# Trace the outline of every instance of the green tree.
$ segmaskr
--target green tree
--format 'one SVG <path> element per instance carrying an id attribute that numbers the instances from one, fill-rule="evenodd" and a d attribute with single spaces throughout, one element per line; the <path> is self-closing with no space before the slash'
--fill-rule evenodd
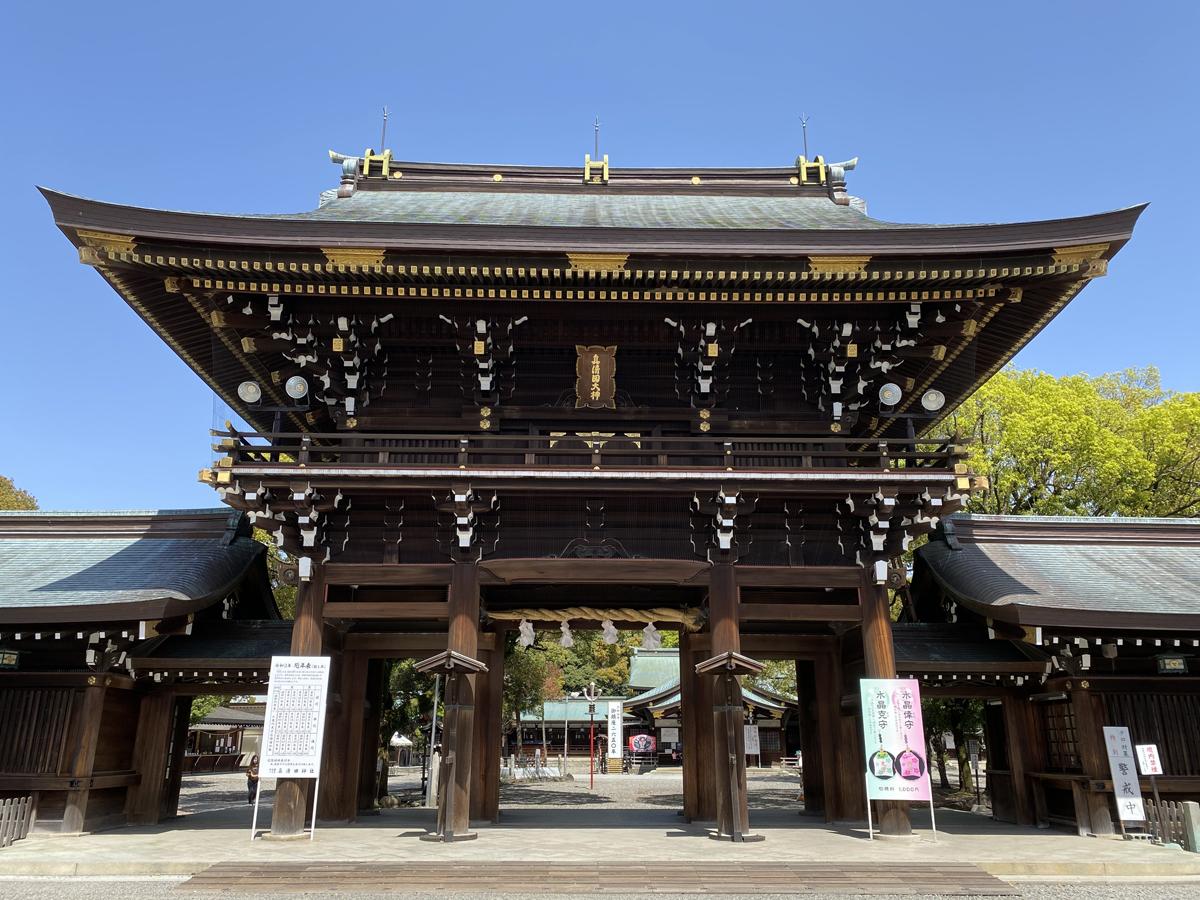
<path id="1" fill-rule="evenodd" d="M 28 492 L 16 487 L 10 478 L 0 475 L 0 510 L 38 510 L 38 504 L 36 498 Z"/>
<path id="2" fill-rule="evenodd" d="M 227 699 L 223 696 L 215 695 L 199 695 L 194 698 L 191 707 L 189 721 L 191 725 L 197 725 Z"/>
<path id="3" fill-rule="evenodd" d="M 281 577 L 281 568 L 288 561 L 286 555 L 282 554 L 272 536 L 262 528 L 255 528 L 253 532 L 254 539 L 267 546 L 267 564 L 270 581 L 277 605 L 284 619 L 294 619 L 296 605 L 297 585 L 285 583 Z"/>
<path id="4" fill-rule="evenodd" d="M 987 476 L 989 487 L 969 500 L 970 511 L 1002 514 L 1183 516 L 1200 511 L 1200 394 L 1163 391 L 1156 369 L 1136 369 L 1092 378 L 1085 375 L 1055 377 L 1041 371 L 1010 369 L 999 372 L 949 416 L 946 428 L 971 438 L 969 461 L 975 473 Z"/>
<path id="5" fill-rule="evenodd" d="M 766 660 L 764 664 L 764 669 L 760 674 L 748 677 L 750 684 L 786 697 L 797 697 L 796 664 L 794 660 Z"/>

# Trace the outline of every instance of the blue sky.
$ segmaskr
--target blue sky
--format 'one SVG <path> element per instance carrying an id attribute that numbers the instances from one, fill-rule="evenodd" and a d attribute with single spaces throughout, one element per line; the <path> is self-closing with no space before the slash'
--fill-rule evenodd
<path id="1" fill-rule="evenodd" d="M 0 218 L 4 333 L 0 372 L 11 406 L 0 451 L 0 471 L 37 496 L 45 509 L 213 505 L 216 497 L 194 475 L 209 460 L 207 430 L 215 416 L 211 393 L 76 255 L 54 226 L 34 184 L 120 203 L 217 212 L 281 212 L 312 208 L 320 191 L 338 183 L 326 149 L 356 153 L 378 143 L 380 106 L 390 105 L 389 143 L 400 159 L 575 165 L 592 145 L 592 118 L 601 116 L 603 149 L 616 165 L 786 165 L 801 149 L 799 113 L 810 115 L 810 148 L 830 158 L 862 157 L 849 185 L 879 218 L 920 223 L 1050 219 L 1152 202 L 1130 245 L 1017 359 L 1060 375 L 1156 364 L 1170 389 L 1200 390 L 1193 260 L 1197 254 L 1197 4 L 1175 2 L 837 3 L 280 3 L 244 2 L 17 4 L 6 13 L 8 41 L 0 58 L 6 195 Z"/>

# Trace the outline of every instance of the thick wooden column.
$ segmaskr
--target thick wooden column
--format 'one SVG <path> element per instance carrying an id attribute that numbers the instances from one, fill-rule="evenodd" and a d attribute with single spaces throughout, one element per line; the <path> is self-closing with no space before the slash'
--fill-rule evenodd
<path id="1" fill-rule="evenodd" d="M 339 722 L 345 729 L 335 736 L 339 743 L 338 755 L 343 761 L 343 766 L 336 780 L 337 788 L 329 807 L 322 807 L 319 812 L 331 818 L 353 822 L 357 818 L 358 802 L 358 790 L 362 760 L 361 747 L 365 728 L 368 667 L 368 657 L 356 652 L 344 652 L 343 657 L 342 689 L 341 696 L 343 712 Z"/>
<path id="2" fill-rule="evenodd" d="M 895 678 L 896 674 L 888 594 L 885 586 L 868 584 L 861 587 L 859 593 L 862 610 L 862 636 L 865 672 L 867 678 Z M 912 831 L 907 803 L 900 801 L 876 801 L 878 816 L 877 823 L 881 833 L 887 835 L 909 835 Z M 865 768 L 865 759 L 860 758 L 859 763 Z"/>
<path id="3" fill-rule="evenodd" d="M 1077 684 L 1070 692 L 1070 699 L 1075 719 L 1077 742 L 1080 761 L 1084 774 L 1093 779 L 1107 781 L 1111 776 L 1102 729 L 1106 723 L 1103 699 Z M 1115 831 L 1110 806 L 1110 793 L 1084 789 L 1081 800 L 1085 806 L 1089 822 L 1078 822 L 1082 834 L 1085 827 L 1094 835 L 1111 835 Z"/>
<path id="4" fill-rule="evenodd" d="M 820 698 L 817 691 L 815 665 L 812 660 L 795 660 L 795 667 L 802 760 L 802 778 L 805 812 L 809 814 L 822 813 L 830 822 L 829 809 L 831 798 L 826 794 L 824 776 L 827 764 L 824 758 L 819 717 Z"/>
<path id="5" fill-rule="evenodd" d="M 739 683 L 734 679 L 731 690 L 724 676 L 706 677 L 711 683 L 714 763 L 717 824 L 719 835 L 747 834 L 749 830 L 747 798 L 742 695 Z M 709 606 L 709 621 L 711 633 L 711 652 L 714 657 L 731 651 L 740 653 L 739 594 L 735 568 L 732 564 L 723 562 L 715 564 L 710 573 Z M 731 738 L 726 717 L 729 713 L 735 716 Z M 735 778 L 739 786 L 735 799 L 731 785 Z"/>
<path id="6" fill-rule="evenodd" d="M 817 657 L 813 664 L 814 692 L 816 707 L 817 742 L 820 749 L 821 771 L 820 775 L 824 800 L 824 820 L 831 823 L 845 817 L 846 813 L 839 788 L 838 754 L 847 752 L 840 744 L 840 719 L 841 682 L 838 661 L 831 652 Z"/>
<path id="7" fill-rule="evenodd" d="M 504 660 L 504 632 L 499 630 L 495 636 L 495 650 L 481 652 L 477 658 L 488 666 L 488 672 L 477 677 L 474 754 L 471 795 L 471 821 L 497 822 L 499 818 L 499 781 L 501 760 L 500 744 L 502 733 L 502 719 Z"/>
<path id="8" fill-rule="evenodd" d="M 386 667 L 382 659 L 369 659 L 366 668 L 366 694 L 362 717 L 362 724 L 357 747 L 351 746 L 349 751 L 359 753 L 359 760 L 356 805 L 356 812 L 374 810 L 377 797 L 383 697 L 385 690 L 383 680 L 386 676 Z"/>
<path id="9" fill-rule="evenodd" d="M 681 629 L 679 637 L 681 738 L 682 744 L 683 818 L 688 822 L 703 818 L 699 813 L 700 805 L 698 734 L 699 728 L 697 722 L 700 705 L 697 688 L 697 677 L 694 670 L 696 659 L 691 649 L 692 642 L 689 633 Z"/>
<path id="10" fill-rule="evenodd" d="M 170 745 L 169 768 L 167 782 L 160 811 L 160 820 L 177 817 L 182 780 L 183 761 L 186 754 L 187 737 L 193 700 L 193 696 L 182 696 L 175 699 L 174 722 Z"/>
<path id="11" fill-rule="evenodd" d="M 140 776 L 139 783 L 127 789 L 126 818 L 130 825 L 158 824 L 163 804 L 168 766 L 168 752 L 174 726 L 175 698 L 170 690 L 159 690 L 141 697 L 131 768 Z"/>
<path id="12" fill-rule="evenodd" d="M 291 643 L 291 656 L 317 656 L 323 653 L 323 614 L 326 591 L 323 565 L 314 565 L 310 581 L 301 583 L 298 591 Z M 302 834 L 305 827 L 305 815 L 312 786 L 312 779 L 295 779 L 279 778 L 277 784 L 270 833 L 276 837 L 290 837 Z"/>
<path id="13" fill-rule="evenodd" d="M 71 722 L 64 759 L 64 774 L 81 779 L 88 779 L 92 775 L 103 713 L 106 691 L 104 675 L 89 677 L 90 684 L 75 696 Z M 62 833 L 80 833 L 84 831 L 90 790 L 72 790 L 67 794 L 61 828 Z"/>
<path id="14" fill-rule="evenodd" d="M 343 798 L 343 789 L 347 767 L 348 745 L 346 738 L 349 727 L 349 705 L 345 694 L 348 684 L 347 655 L 339 650 L 330 650 L 331 668 L 322 762 L 322 775 L 318 805 L 318 818 L 322 820 L 338 821 L 352 819 L 352 811 L 347 813 Z"/>
<path id="15" fill-rule="evenodd" d="M 447 840 L 460 839 L 469 833 L 473 760 L 476 675 L 457 675 L 456 696 L 447 696 L 446 715 L 457 717 L 453 728 L 454 746 L 443 749 L 453 754 L 453 773 L 451 782 L 443 787 L 441 794 L 444 805 L 452 791 L 454 795 L 450 807 L 452 815 L 445 818 L 445 836 Z M 478 658 L 480 598 L 478 566 L 473 562 L 455 562 L 452 569 L 448 595 L 449 616 L 448 649 L 474 659 Z"/>
<path id="16" fill-rule="evenodd" d="M 1016 824 L 1030 826 L 1037 824 L 1031 785 L 1027 776 L 1032 755 L 1029 751 L 1030 746 L 1036 741 L 1037 731 L 1032 714 L 1032 703 L 1021 695 L 1008 694 L 1003 698 L 1002 703 L 1007 751 L 1013 795 Z"/>

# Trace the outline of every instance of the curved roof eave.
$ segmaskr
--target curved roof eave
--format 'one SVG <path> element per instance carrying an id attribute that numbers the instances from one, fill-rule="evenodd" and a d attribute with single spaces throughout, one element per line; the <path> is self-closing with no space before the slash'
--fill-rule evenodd
<path id="1" fill-rule="evenodd" d="M 802 255 L 838 252 L 902 255 L 1015 252 L 1092 243 L 1121 243 L 1129 239 L 1137 219 L 1149 204 L 1079 217 L 1000 224 L 820 229 L 684 229 L 452 224 L 416 224 L 298 219 L 281 216 L 238 216 L 158 210 L 91 200 L 40 187 L 60 228 L 108 231 L 145 238 L 224 245 L 319 247 L 353 246 L 395 249 L 530 252 L 561 250 L 669 253 L 678 252 L 723 255 L 769 254 Z"/>

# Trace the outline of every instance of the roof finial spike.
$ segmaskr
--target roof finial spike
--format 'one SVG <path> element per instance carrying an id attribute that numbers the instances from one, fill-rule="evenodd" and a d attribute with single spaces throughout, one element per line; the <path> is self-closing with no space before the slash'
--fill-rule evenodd
<path id="1" fill-rule="evenodd" d="M 801 123 L 802 128 L 803 150 L 805 159 L 809 159 L 809 155 L 807 141 L 807 127 L 809 119 L 809 116 L 805 114 L 800 114 L 799 118 Z"/>
<path id="2" fill-rule="evenodd" d="M 600 160 L 599 149 L 599 144 L 601 123 L 597 113 L 594 120 L 594 152 L 593 159 Z"/>
<path id="3" fill-rule="evenodd" d="M 380 146 L 380 153 L 384 152 L 386 148 L 386 132 L 389 113 L 387 105 L 384 105 L 382 109 L 382 124 Z"/>

